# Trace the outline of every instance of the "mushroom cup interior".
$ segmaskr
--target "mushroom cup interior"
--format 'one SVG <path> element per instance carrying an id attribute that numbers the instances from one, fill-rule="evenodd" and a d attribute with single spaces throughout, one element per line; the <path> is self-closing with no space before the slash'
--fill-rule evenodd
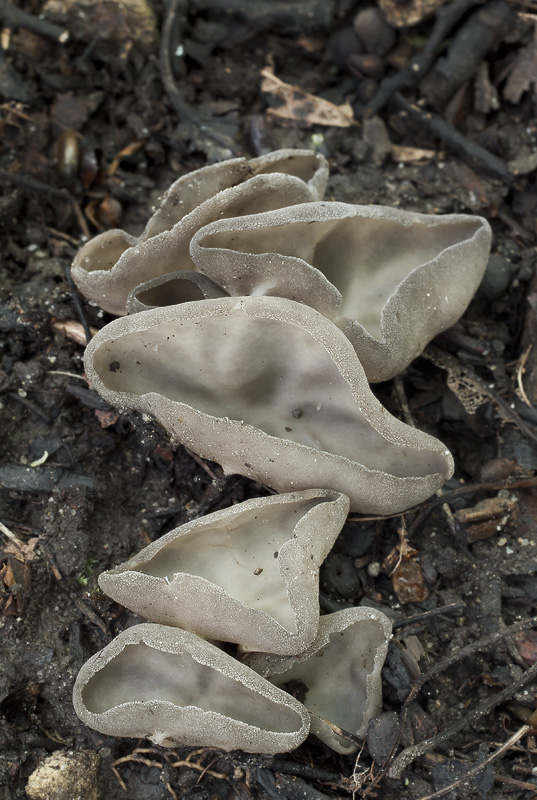
<path id="1" fill-rule="evenodd" d="M 199 663 L 189 653 L 171 653 L 153 648 L 144 643 L 126 645 L 122 652 L 91 677 L 82 690 L 82 699 L 89 713 L 101 714 L 118 706 L 135 702 L 159 701 L 181 707 L 194 707 L 220 714 L 253 726 L 276 732 L 297 731 L 301 725 L 301 720 L 293 710 L 282 706 L 243 685 L 240 681 L 227 676 L 214 669 Z"/>
<path id="2" fill-rule="evenodd" d="M 361 409 L 350 387 L 324 346 L 307 331 L 285 321 L 231 313 L 218 316 L 183 317 L 179 320 L 168 319 L 141 331 L 125 334 L 102 344 L 95 352 L 93 365 L 107 389 L 119 393 L 142 395 L 155 392 L 171 400 L 188 405 L 208 415 L 236 420 L 255 427 L 274 437 L 290 440 L 317 450 L 345 457 L 371 470 L 378 470 L 400 477 L 445 473 L 446 463 L 444 454 L 399 445 L 389 440 L 375 429 Z"/>

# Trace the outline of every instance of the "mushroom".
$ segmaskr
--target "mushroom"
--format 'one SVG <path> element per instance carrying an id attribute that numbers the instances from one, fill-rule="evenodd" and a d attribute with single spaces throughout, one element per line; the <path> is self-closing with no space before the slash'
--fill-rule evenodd
<path id="1" fill-rule="evenodd" d="M 282 654 L 298 653 L 306 649 L 316 636 L 319 622 L 318 582 L 319 568 L 333 545 L 346 519 L 349 503 L 347 496 L 326 490 L 311 490 L 303 492 L 253 499 L 195 520 L 172 531 L 151 544 L 126 563 L 99 576 L 100 588 L 113 599 L 153 622 L 185 628 L 206 638 L 238 643 L 243 649 L 267 651 Z"/>
<path id="2" fill-rule="evenodd" d="M 159 276 L 180 270 L 192 271 L 194 267 L 189 255 L 190 239 L 197 230 L 215 219 L 238 216 L 320 199 L 323 195 L 328 176 L 326 160 L 320 155 L 308 150 L 279 150 L 251 160 L 238 158 L 205 167 L 181 177 L 169 188 L 141 236 L 137 238 L 119 230 L 106 231 L 93 238 L 77 252 L 71 270 L 75 283 L 88 300 L 114 315 L 125 315 L 127 295 L 138 285 Z"/>
<path id="3" fill-rule="evenodd" d="M 72 694 L 75 712 L 85 724 L 106 735 L 150 738 L 155 744 L 166 746 L 185 745 L 273 754 L 290 750 L 299 746 L 309 733 L 309 719 L 306 709 L 295 699 L 204 639 L 183 630 L 152 624 L 140 624 L 127 629 L 84 664 L 77 677 Z"/>
<path id="4" fill-rule="evenodd" d="M 370 381 L 387 380 L 403 370 L 434 336 L 454 324 L 464 312 L 481 280 L 487 263 L 491 237 L 490 227 L 483 217 L 459 214 L 437 216 L 409 212 L 382 206 L 359 206 L 336 202 L 313 202 L 235 219 L 215 221 L 198 231 L 191 241 L 191 256 L 197 268 L 218 284 L 230 295 L 268 295 L 291 298 L 312 306 L 332 319 L 351 341 Z"/>
<path id="5" fill-rule="evenodd" d="M 213 281 L 201 273 L 190 271 L 179 271 L 154 278 L 134 288 L 129 295 L 126 302 L 126 307 L 129 314 L 158 307 L 173 305 L 180 303 L 229 296 L 226 292 Z"/>
<path id="6" fill-rule="evenodd" d="M 86 350 L 85 367 L 91 386 L 113 405 L 153 415 L 173 437 L 204 457 L 220 462 L 226 474 L 238 473 L 262 482 L 283 493 L 321 486 L 350 496 L 350 510 L 382 514 L 397 513 L 427 498 L 452 474 L 453 462 L 449 451 L 437 439 L 394 418 L 375 398 L 351 343 L 331 321 L 309 307 L 286 299 L 267 297 L 225 298 L 150 310 L 112 321 L 93 338 Z"/>
<path id="7" fill-rule="evenodd" d="M 298 695 L 311 715 L 311 732 L 336 751 L 346 755 L 358 749 L 355 743 L 338 734 L 335 726 L 359 738 L 364 738 L 369 721 L 380 713 L 382 697 L 381 670 L 385 660 L 392 626 L 385 614 L 373 608 L 361 607 L 341 610 L 321 617 L 317 638 L 301 655 L 282 658 L 271 654 L 253 654 L 248 657 L 249 665 L 277 686 Z"/>

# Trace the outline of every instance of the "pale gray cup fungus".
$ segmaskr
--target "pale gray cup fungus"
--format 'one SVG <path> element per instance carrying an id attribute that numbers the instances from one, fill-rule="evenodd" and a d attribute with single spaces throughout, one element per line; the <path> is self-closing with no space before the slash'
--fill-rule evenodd
<path id="1" fill-rule="evenodd" d="M 153 416 L 176 441 L 221 464 L 225 474 L 239 473 L 286 494 L 248 501 L 192 522 L 165 535 L 124 564 L 101 575 L 99 584 L 112 598 L 159 624 L 139 624 L 121 634 L 82 667 L 74 688 L 75 711 L 86 724 L 106 735 L 146 737 L 163 746 L 185 745 L 272 754 L 296 748 L 311 731 L 342 755 L 357 749 L 338 729 L 363 739 L 369 720 L 381 710 L 380 673 L 392 631 L 388 618 L 372 608 L 352 608 L 319 618 L 318 570 L 342 526 L 347 511 L 395 515 L 428 498 L 453 474 L 453 459 L 441 441 L 394 418 L 376 399 L 367 383 L 394 377 L 438 334 L 462 315 L 483 275 L 490 243 L 490 227 L 481 217 L 423 215 L 385 207 L 321 202 L 328 177 L 326 159 L 312 152 L 284 150 L 254 159 L 235 159 L 198 170 L 175 181 L 138 239 L 118 230 L 102 233 L 79 250 L 72 267 L 73 278 L 89 301 L 120 317 L 101 330 L 87 346 L 84 364 L 90 385 L 113 406 Z M 237 643 L 256 672 L 200 637 Z M 301 689 L 305 706 L 280 688 Z"/>
<path id="2" fill-rule="evenodd" d="M 276 685 L 289 691 L 295 686 L 311 716 L 311 732 L 339 753 L 353 753 L 357 748 L 356 744 L 338 734 L 330 724 L 337 726 L 359 738 L 365 738 L 368 722 L 380 713 L 382 699 L 381 670 L 384 663 L 391 634 L 391 623 L 384 613 L 372 608 L 356 607 L 321 616 L 317 637 L 307 650 L 298 656 L 281 657 L 271 654 L 253 654 L 247 658 L 249 665 Z"/>
<path id="3" fill-rule="evenodd" d="M 128 294 L 140 284 L 164 274 L 181 270 L 192 271 L 194 267 L 189 255 L 189 244 L 194 233 L 209 222 L 224 217 L 234 217 L 316 200 L 323 196 L 328 176 L 327 162 L 321 155 L 305 150 L 280 150 L 252 159 L 238 158 L 201 168 L 178 179 L 168 190 L 140 237 L 134 237 L 121 230 L 105 231 L 87 242 L 76 255 L 71 270 L 73 280 L 88 300 L 114 315 L 125 315 Z"/>
<path id="4" fill-rule="evenodd" d="M 299 746 L 308 734 L 310 724 L 307 711 L 299 702 L 217 647 L 192 633 L 162 625 L 143 624 L 130 627 L 86 662 L 78 674 L 73 691 L 74 708 L 80 719 L 93 729 L 110 736 L 144 737 L 159 745 L 168 746 L 185 745 L 272 754 L 291 750 Z"/>
<path id="5" fill-rule="evenodd" d="M 100 575 L 99 586 L 113 599 L 153 622 L 184 628 L 210 639 L 238 643 L 245 650 L 259 650 L 282 654 L 296 654 L 306 649 L 316 637 L 319 621 L 319 567 L 331 549 L 346 519 L 349 503 L 347 496 L 326 490 L 310 490 L 294 494 L 285 494 L 249 500 L 185 524 L 153 542 L 128 562 Z"/>
<path id="6" fill-rule="evenodd" d="M 214 221 L 192 237 L 191 255 L 196 267 L 231 295 L 268 295 L 292 298 L 315 308 L 333 320 L 354 345 L 369 381 L 387 380 L 402 371 L 424 348 L 432 338 L 454 324 L 464 312 L 481 281 L 489 257 L 491 230 L 483 217 L 460 214 L 446 215 L 425 215 L 383 206 L 358 206 L 335 202 L 313 202 L 241 218 Z"/>
<path id="7" fill-rule="evenodd" d="M 449 451 L 438 440 L 395 419 L 375 398 L 351 343 L 333 323 L 310 307 L 285 299 L 269 297 L 248 297 L 207 300 L 151 310 L 112 321 L 93 338 L 86 350 L 85 366 L 90 385 L 113 406 L 150 414 L 163 425 L 172 437 L 204 457 L 219 462 L 227 474 L 238 473 L 262 482 L 283 493 L 322 486 L 349 495 L 351 510 L 382 514 L 397 513 L 429 497 L 452 474 L 453 462 Z"/>

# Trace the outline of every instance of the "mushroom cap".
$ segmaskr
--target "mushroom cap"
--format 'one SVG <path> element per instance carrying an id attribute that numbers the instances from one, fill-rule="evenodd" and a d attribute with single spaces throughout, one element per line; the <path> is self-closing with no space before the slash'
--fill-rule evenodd
<path id="1" fill-rule="evenodd" d="M 387 653 L 392 626 L 385 614 L 373 608 L 361 606 L 321 616 L 317 638 L 304 652 L 296 656 L 283 658 L 269 653 L 253 654 L 247 658 L 249 665 L 276 685 L 288 690 L 295 685 L 301 685 L 304 703 L 311 715 L 311 732 L 336 751 L 348 754 L 357 750 L 355 743 L 337 734 L 332 724 L 360 738 L 365 738 L 369 720 L 380 714 L 382 697 L 381 672 Z"/>
<path id="2" fill-rule="evenodd" d="M 280 209 L 237 219 L 216 220 L 196 233 L 191 242 L 191 256 L 197 268 L 221 286 L 231 295 L 268 295 L 291 298 L 309 305 L 332 319 L 351 341 L 370 381 L 387 380 L 402 371 L 424 348 L 432 338 L 455 323 L 465 311 L 483 276 L 489 255 L 491 232 L 487 221 L 482 217 L 462 214 L 426 215 L 383 206 L 363 206 L 334 202 L 315 202 Z"/>
<path id="3" fill-rule="evenodd" d="M 164 746 L 185 745 L 274 754 L 294 749 L 302 743 L 309 731 L 309 715 L 299 702 L 261 677 L 252 670 L 200 637 L 180 629 L 146 623 L 129 628 L 86 662 L 78 674 L 73 691 L 73 702 L 76 713 L 85 724 L 107 735 L 151 738 L 153 742 Z"/>
<path id="4" fill-rule="evenodd" d="M 321 489 L 253 499 L 207 515 L 179 527 L 149 545 L 127 562 L 99 576 L 99 585 L 103 591 L 118 602 L 153 622 L 184 628 L 210 639 L 237 643 L 245 650 L 260 650 L 289 655 L 303 651 L 316 637 L 319 620 L 319 568 L 333 545 L 345 521 L 349 506 L 348 497 L 335 492 Z"/>
<path id="5" fill-rule="evenodd" d="M 194 233 L 209 222 L 219 218 L 233 217 L 320 199 L 323 195 L 328 177 L 327 163 L 323 156 L 312 151 L 284 149 L 253 159 L 237 158 L 207 166 L 181 177 L 170 186 L 140 237 L 134 237 L 119 229 L 104 232 L 87 242 L 76 254 L 71 269 L 73 280 L 88 300 L 114 315 L 125 315 L 128 294 L 140 284 L 165 274 L 184 270 L 191 271 L 195 269 L 189 255 L 189 244 Z"/>
<path id="6" fill-rule="evenodd" d="M 452 474 L 453 462 L 450 453 L 438 440 L 395 419 L 374 397 L 353 347 L 341 331 L 325 317 L 307 306 L 285 299 L 266 297 L 212 299 L 151 310 L 113 321 L 96 335 L 86 350 L 85 367 L 90 384 L 113 405 L 153 415 L 174 438 L 202 456 L 220 463 L 226 474 L 241 473 L 284 493 L 322 486 L 350 496 L 351 510 L 372 513 L 396 513 L 426 499 Z"/>

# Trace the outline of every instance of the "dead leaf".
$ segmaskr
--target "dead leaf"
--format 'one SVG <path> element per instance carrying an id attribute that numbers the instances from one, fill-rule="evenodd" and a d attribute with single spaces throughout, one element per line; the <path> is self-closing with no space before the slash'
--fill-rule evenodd
<path id="1" fill-rule="evenodd" d="M 269 95 L 275 101 L 280 104 L 275 107 L 270 107 L 267 111 L 267 116 L 300 122 L 310 125 L 319 125 L 335 127 L 349 127 L 356 123 L 351 105 L 348 103 L 338 106 L 328 101 L 311 94 L 293 85 L 283 82 L 272 73 L 268 67 L 261 71 L 262 80 L 261 85 L 261 91 Z"/>
<path id="2" fill-rule="evenodd" d="M 503 93 L 504 97 L 513 104 L 517 104 L 525 92 L 530 90 L 532 86 L 535 92 L 537 89 L 537 25 L 532 43 L 519 50 L 511 67 L 510 72 Z"/>
<path id="3" fill-rule="evenodd" d="M 112 409 L 109 410 L 95 409 L 95 414 L 99 420 L 100 424 L 103 429 L 110 427 L 116 423 L 120 416 Z"/>
<path id="4" fill-rule="evenodd" d="M 537 660 L 537 632 L 529 630 L 514 634 L 513 639 L 515 642 L 520 655 L 529 665 L 534 664 Z"/>
<path id="5" fill-rule="evenodd" d="M 97 104 L 94 98 L 87 94 L 81 95 L 74 95 L 71 91 L 64 93 L 58 93 L 55 98 L 50 110 L 51 121 L 58 124 L 62 130 L 67 129 L 77 131 L 81 130 L 91 114 L 95 109 Z"/>
<path id="6" fill-rule="evenodd" d="M 391 156 L 394 161 L 400 163 L 415 163 L 419 162 L 430 161 L 438 155 L 438 151 L 416 147 L 396 145 L 398 144 L 392 144 L 391 151 Z"/>
<path id="7" fill-rule="evenodd" d="M 405 3 L 400 0 L 379 0 L 379 4 L 386 17 L 386 21 L 393 27 L 404 27 L 416 24 L 425 18 L 432 15 L 438 8 L 447 2 L 447 0 L 407 0 Z"/>
<path id="8" fill-rule="evenodd" d="M 28 599 L 30 588 L 30 569 L 25 561 L 22 560 L 17 556 L 9 554 L 5 557 L 3 566 L 0 573 L 3 583 L 9 593 L 3 609 L 3 614 L 11 616 L 19 616 L 23 613 Z"/>
<path id="9" fill-rule="evenodd" d="M 404 604 L 411 602 L 421 602 L 427 598 L 428 594 L 428 590 L 425 584 L 423 573 L 420 562 L 413 558 L 408 558 L 401 561 L 391 575 L 392 585 L 398 599 L 399 603 Z"/>
<path id="10" fill-rule="evenodd" d="M 26 542 L 18 539 L 18 543 L 9 542 L 1 548 L 5 554 L 11 554 L 22 561 L 31 561 L 36 558 L 35 549 L 36 546 L 39 541 L 39 537 L 32 537 Z"/>
<path id="11" fill-rule="evenodd" d="M 80 345 L 85 347 L 87 344 L 85 331 L 81 323 L 74 320 L 54 320 L 52 323 L 52 327 L 56 330 L 62 332 L 68 338 Z M 90 328 L 91 335 L 95 335 L 98 329 Z"/>

